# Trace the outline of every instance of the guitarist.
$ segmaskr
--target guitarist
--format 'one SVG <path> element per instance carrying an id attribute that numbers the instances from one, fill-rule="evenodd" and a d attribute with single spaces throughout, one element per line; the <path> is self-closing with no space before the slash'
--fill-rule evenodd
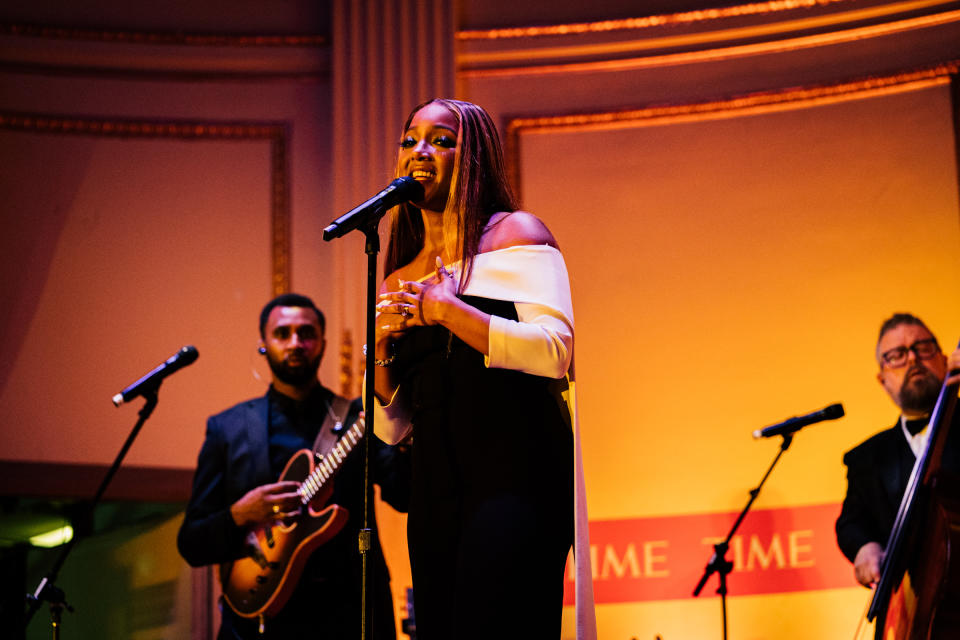
<path id="1" fill-rule="evenodd" d="M 836 527 L 838 546 L 853 564 L 856 581 L 869 588 L 880 579 L 884 548 L 892 528 L 916 458 L 923 450 L 928 432 L 927 425 L 942 385 L 960 381 L 960 348 L 946 357 L 933 334 L 920 319 L 908 313 L 897 313 L 882 324 L 875 353 L 879 368 L 877 378 L 901 413 L 894 426 L 875 435 L 845 454 L 843 459 L 847 469 L 848 489 Z M 944 467 L 960 471 L 960 427 L 960 411 L 956 411 L 943 459 Z"/>
<path id="2" fill-rule="evenodd" d="M 259 353 L 268 360 L 272 382 L 265 396 L 249 400 L 209 418 L 195 474 L 191 496 L 177 540 L 180 553 L 192 567 L 231 562 L 248 554 L 248 532 L 253 528 L 275 524 L 298 513 L 297 482 L 277 481 L 289 459 L 300 449 L 327 450 L 358 418 L 360 401 L 349 402 L 321 385 L 316 376 L 325 349 L 324 316 L 309 297 L 286 293 L 268 302 L 261 311 Z M 258 619 L 241 617 L 221 600 L 222 619 L 218 640 L 303 637 L 330 639 L 357 637 L 361 628 L 361 557 L 358 551 L 358 532 L 363 522 L 363 461 L 360 446 L 341 464 L 330 501 L 349 510 L 349 518 L 341 531 L 313 552 L 291 597 L 275 617 L 264 619 L 264 635 L 260 635 Z M 407 511 L 411 459 L 406 449 L 388 446 L 371 434 L 371 478 L 381 486 L 381 497 L 398 511 Z M 375 520 L 371 520 L 374 544 L 368 555 L 373 565 L 372 599 L 374 608 L 372 630 L 376 640 L 395 639 L 395 622 L 387 568 L 377 538 Z"/>

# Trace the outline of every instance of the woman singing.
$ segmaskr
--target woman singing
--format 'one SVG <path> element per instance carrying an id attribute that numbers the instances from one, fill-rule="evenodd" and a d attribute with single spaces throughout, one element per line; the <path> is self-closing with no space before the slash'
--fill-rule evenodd
<path id="1" fill-rule="evenodd" d="M 413 492 L 409 510 L 408 533 L 418 640 L 446 640 L 470 638 L 559 638 L 564 566 L 573 536 L 573 437 L 568 409 L 562 397 L 573 353 L 573 318 L 567 270 L 554 237 L 538 218 L 517 208 L 505 177 L 499 138 L 491 118 L 481 107 L 465 102 L 438 98 L 415 108 L 405 124 L 400 141 L 397 175 L 415 178 L 425 190 L 422 200 L 399 206 L 391 227 L 376 327 L 376 433 L 390 443 L 413 437 Z"/>

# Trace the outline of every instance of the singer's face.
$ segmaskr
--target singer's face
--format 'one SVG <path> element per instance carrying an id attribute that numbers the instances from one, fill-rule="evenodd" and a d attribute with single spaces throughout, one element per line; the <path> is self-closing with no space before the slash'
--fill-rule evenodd
<path id="1" fill-rule="evenodd" d="M 448 197 L 456 160 L 458 124 L 456 116 L 445 107 L 437 103 L 431 103 L 422 108 L 414 115 L 408 128 L 401 137 L 398 163 L 399 175 L 412 177 L 424 187 L 424 201 L 412 203 L 418 208 L 436 212 L 443 212 Z"/>
<path id="2" fill-rule="evenodd" d="M 900 347 L 908 348 L 920 341 L 934 338 L 924 327 L 913 324 L 901 324 L 886 332 L 878 343 L 877 352 L 881 368 L 878 374 L 878 379 L 898 407 L 908 414 L 925 414 L 931 411 L 936 401 L 941 386 L 946 374 L 947 359 L 941 351 L 926 359 L 919 358 L 914 351 L 908 351 L 906 363 L 898 367 L 890 366 L 883 361 L 881 354 Z"/>
<path id="3" fill-rule="evenodd" d="M 270 368 L 276 378 L 285 383 L 297 387 L 312 385 L 316 380 L 317 373 L 325 347 L 323 332 L 316 314 L 311 308 L 277 306 L 271 310 L 264 328 L 263 345 Z"/>

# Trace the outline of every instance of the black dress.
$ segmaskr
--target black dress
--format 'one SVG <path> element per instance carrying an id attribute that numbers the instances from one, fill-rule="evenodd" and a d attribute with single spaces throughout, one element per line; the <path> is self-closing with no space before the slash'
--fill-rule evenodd
<path id="1" fill-rule="evenodd" d="M 418 640 L 440 640 L 476 638 L 559 638 L 560 632 L 564 565 L 573 538 L 573 441 L 567 408 L 558 400 L 560 381 L 506 369 L 487 369 L 484 356 L 439 326 L 413 328 L 397 345 L 397 365 L 412 409 L 413 441 L 413 474 L 408 530 Z M 466 302 L 490 314 L 516 319 L 514 303 L 464 296 Z"/>

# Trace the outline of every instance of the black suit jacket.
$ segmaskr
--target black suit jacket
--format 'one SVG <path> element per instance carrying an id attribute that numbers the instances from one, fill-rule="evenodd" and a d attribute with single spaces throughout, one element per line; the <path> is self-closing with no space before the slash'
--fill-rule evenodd
<path id="1" fill-rule="evenodd" d="M 246 530 L 233 523 L 229 507 L 254 487 L 276 481 L 270 466 L 268 435 L 269 398 L 265 396 L 243 402 L 208 419 L 205 440 L 199 453 L 191 497 L 177 539 L 180 554 L 193 566 L 219 564 L 244 556 Z M 307 564 L 299 585 L 283 611 L 267 625 L 268 637 L 288 637 L 306 628 L 316 632 L 321 626 L 329 632 L 351 634 L 359 634 L 361 561 L 357 548 L 359 531 L 363 521 L 362 448 L 358 447 L 343 464 L 335 480 L 331 501 L 349 509 L 349 519 L 343 530 L 314 552 Z M 371 476 L 381 487 L 381 497 L 398 511 L 407 511 L 410 480 L 410 454 L 405 448 L 391 447 L 372 435 L 371 443 Z M 395 637 L 388 571 L 375 534 L 375 543 L 370 551 L 374 578 L 374 601 L 377 605 L 377 617 L 383 624 L 373 624 L 376 638 Z M 222 607 L 224 615 L 220 638 L 265 638 L 256 634 L 256 623 L 234 615 L 228 607 Z M 350 425 L 355 420 L 360 406 L 358 402 L 353 404 L 343 424 Z M 370 525 L 376 535 L 375 517 Z"/>
<path id="2" fill-rule="evenodd" d="M 240 403 L 229 409 L 208 419 L 205 439 L 198 457 L 191 496 L 183 524 L 178 535 L 178 547 L 183 557 L 193 566 L 217 564 L 236 559 L 243 555 L 245 531 L 234 523 L 228 508 L 251 489 L 278 480 L 271 475 L 268 444 L 268 400 L 265 396 Z"/>
<path id="3" fill-rule="evenodd" d="M 876 542 L 885 548 L 894 523 L 916 459 L 898 422 L 893 427 L 875 435 L 845 454 L 843 460 L 847 468 L 848 489 L 836 525 L 837 542 L 842 552 L 852 563 L 860 547 L 869 542 Z M 960 412 L 955 409 L 941 461 L 941 470 L 955 473 L 960 472 Z"/>
<path id="4" fill-rule="evenodd" d="M 894 427 L 876 434 L 844 455 L 843 461 L 847 468 L 847 478 L 848 486 L 841 513 L 836 522 L 837 545 L 852 563 L 857 552 L 864 544 L 873 541 L 885 547 L 894 522 L 915 461 L 915 457 L 903 433 L 899 421 Z"/>

